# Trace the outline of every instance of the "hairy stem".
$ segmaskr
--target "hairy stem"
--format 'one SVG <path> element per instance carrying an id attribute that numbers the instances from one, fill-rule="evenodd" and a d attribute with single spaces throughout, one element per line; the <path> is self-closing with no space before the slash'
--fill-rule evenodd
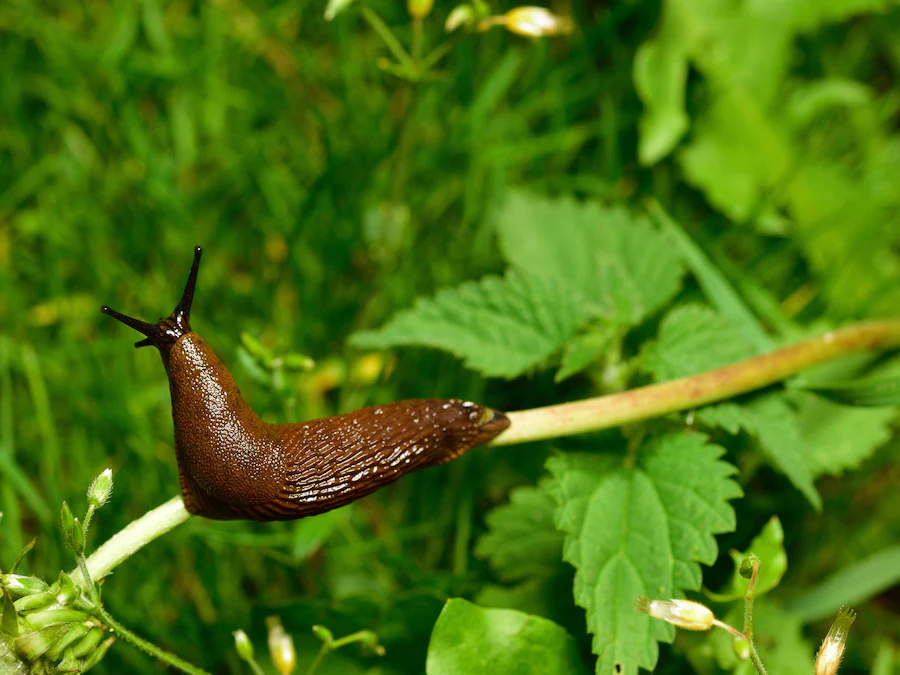
<path id="1" fill-rule="evenodd" d="M 900 320 L 862 323 L 828 333 L 780 350 L 706 373 L 610 395 L 569 403 L 510 413 L 511 427 L 492 441 L 491 446 L 504 446 L 600 430 L 680 411 L 688 410 L 768 386 L 792 376 L 805 369 L 860 351 L 900 347 Z M 145 545 L 190 518 L 179 495 L 131 523 L 100 547 L 86 562 L 93 579 L 102 579 L 115 567 Z M 71 573 L 76 583 L 83 583 L 81 573 L 76 570 Z"/>
<path id="2" fill-rule="evenodd" d="M 808 368 L 862 350 L 893 348 L 900 346 L 900 321 L 881 321 L 857 324 L 843 329 L 828 332 L 823 335 L 771 353 L 708 372 L 610 395 L 563 404 L 509 413 L 511 427 L 490 442 L 493 447 L 572 435 L 610 428 L 675 412 L 689 410 L 772 385 Z"/>

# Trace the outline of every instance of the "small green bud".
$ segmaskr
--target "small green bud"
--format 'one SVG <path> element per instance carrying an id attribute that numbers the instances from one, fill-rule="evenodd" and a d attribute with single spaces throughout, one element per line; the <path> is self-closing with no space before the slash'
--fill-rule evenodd
<path id="1" fill-rule="evenodd" d="M 273 616 L 266 619 L 268 630 L 268 645 L 271 657 L 280 675 L 290 675 L 294 670 L 296 663 L 296 655 L 292 638 L 284 629 L 278 617 Z"/>
<path id="2" fill-rule="evenodd" d="M 408 12 L 413 19 L 423 19 L 430 13 L 433 6 L 433 0 L 407 0 L 407 6 Z"/>
<path id="3" fill-rule="evenodd" d="M 371 631 L 363 631 L 360 636 L 360 643 L 363 648 L 364 649 L 373 653 L 379 656 L 384 656 L 386 652 L 383 646 L 380 645 L 377 635 Z"/>
<path id="4" fill-rule="evenodd" d="M 87 673 L 92 668 L 103 658 L 111 646 L 116 640 L 115 636 L 111 636 L 102 642 L 83 662 L 81 668 L 81 674 Z"/>
<path id="5" fill-rule="evenodd" d="M 53 661 L 57 661 L 64 652 L 70 648 L 72 644 L 81 639 L 90 630 L 91 626 L 85 623 L 72 623 L 68 632 L 63 636 L 46 652 L 45 657 Z"/>
<path id="6" fill-rule="evenodd" d="M 77 642 L 73 645 L 72 650 L 76 657 L 81 658 L 85 656 L 99 644 L 105 634 L 104 630 L 98 627 L 93 627 Z"/>
<path id="7" fill-rule="evenodd" d="M 83 672 L 80 664 L 78 660 L 74 655 L 72 649 L 66 650 L 63 658 L 57 664 L 55 670 L 56 673 L 79 673 Z M 49 651 L 47 657 L 56 662 L 58 657 L 55 658 L 49 657 Z"/>
<path id="8" fill-rule="evenodd" d="M 307 355 L 295 353 L 290 353 L 283 356 L 283 364 L 286 369 L 294 371 L 311 371 L 315 366 L 315 361 Z"/>
<path id="9" fill-rule="evenodd" d="M 25 616 L 24 620 L 29 627 L 33 630 L 38 630 L 45 627 L 55 625 L 82 622 L 88 620 L 89 616 L 85 613 L 72 609 L 49 609 L 30 613 Z"/>
<path id="10" fill-rule="evenodd" d="M 233 633 L 236 650 L 241 659 L 248 663 L 254 659 L 254 652 L 252 644 L 248 636 L 243 630 L 239 629 Z"/>
<path id="11" fill-rule="evenodd" d="M 473 24 L 475 20 L 475 13 L 472 6 L 466 4 L 459 5 L 452 10 L 448 16 L 445 23 L 445 28 L 446 32 L 452 32 L 463 26 L 468 26 Z"/>
<path id="12" fill-rule="evenodd" d="M 742 577 L 748 579 L 752 578 L 754 566 L 758 566 L 760 563 L 760 559 L 755 554 L 751 554 L 742 560 L 739 568 L 739 572 Z"/>
<path id="13" fill-rule="evenodd" d="M 56 602 L 56 593 L 50 590 L 45 592 L 28 595 L 21 598 L 15 601 L 15 609 L 19 611 L 27 611 L 39 609 L 52 605 Z"/>
<path id="14" fill-rule="evenodd" d="M 738 659 L 745 661 L 749 659 L 751 655 L 751 646 L 749 641 L 745 638 L 736 638 L 733 643 L 733 650 Z"/>
<path id="15" fill-rule="evenodd" d="M 68 625 L 64 624 L 50 626 L 19 636 L 15 641 L 15 647 L 21 657 L 28 661 L 34 661 L 50 649 L 69 629 Z"/>
<path id="16" fill-rule="evenodd" d="M 328 643 L 332 642 L 334 639 L 332 632 L 326 627 L 321 625 L 312 625 L 312 631 L 315 636 L 316 637 L 323 642 Z"/>
<path id="17" fill-rule="evenodd" d="M 87 495 L 88 503 L 96 509 L 102 507 L 109 499 L 112 493 L 113 485 L 112 474 L 111 469 L 107 468 L 99 475 L 94 480 L 88 490 Z"/>
<path id="18" fill-rule="evenodd" d="M 0 576 L 0 586 L 7 588 L 11 596 L 15 598 L 19 598 L 24 596 L 47 591 L 49 587 L 47 583 L 42 579 L 31 576 L 12 574 L 4 574 Z"/>
<path id="19" fill-rule="evenodd" d="M 77 518 L 74 517 L 66 501 L 64 501 L 62 505 L 60 521 L 64 541 L 67 547 L 77 554 L 83 554 L 85 545 L 85 537 L 83 529 Z"/>

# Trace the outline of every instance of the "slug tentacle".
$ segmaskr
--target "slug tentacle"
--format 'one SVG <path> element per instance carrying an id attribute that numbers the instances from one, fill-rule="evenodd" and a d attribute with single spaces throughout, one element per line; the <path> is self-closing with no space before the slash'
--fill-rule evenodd
<path id="1" fill-rule="evenodd" d="M 175 434 L 175 447 L 183 496 L 188 511 L 213 519 L 287 520 L 317 514 L 346 504 L 389 484 L 408 472 L 451 461 L 475 446 L 486 443 L 510 426 L 508 418 L 498 411 L 460 399 L 417 399 L 369 407 L 342 415 L 292 424 L 270 424 L 263 422 L 242 398 L 234 379 L 209 346 L 190 328 L 189 319 L 202 250 L 197 246 L 191 271 L 179 304 L 170 316 L 153 325 L 121 314 L 104 305 L 102 311 L 147 336 L 135 346 L 153 345 L 159 349 L 169 379 Z"/>

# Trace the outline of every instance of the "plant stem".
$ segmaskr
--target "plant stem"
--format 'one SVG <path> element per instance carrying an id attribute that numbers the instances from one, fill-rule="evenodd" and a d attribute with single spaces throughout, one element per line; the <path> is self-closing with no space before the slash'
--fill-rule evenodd
<path id="1" fill-rule="evenodd" d="M 362 16 L 385 43 L 388 48 L 400 64 L 410 71 L 415 71 L 415 64 L 391 30 L 373 10 L 363 4 L 360 9 Z"/>
<path id="2" fill-rule="evenodd" d="M 509 413 L 510 427 L 491 442 L 493 447 L 572 435 L 615 427 L 675 412 L 689 410 L 774 384 L 813 366 L 863 350 L 900 347 L 900 320 L 862 323 L 834 331 L 767 354 L 708 372 L 610 395 L 563 404 Z"/>
<path id="3" fill-rule="evenodd" d="M 759 675 L 767 675 L 767 671 L 759 656 L 759 655 L 752 641 L 750 641 L 750 655 L 758 674 Z"/>
<path id="4" fill-rule="evenodd" d="M 148 654 L 173 667 L 191 675 L 211 675 L 206 671 L 200 669 L 138 636 L 126 628 L 115 619 L 103 608 L 99 607 L 97 611 L 98 615 L 116 634 Z"/>
<path id="5" fill-rule="evenodd" d="M 114 568 L 148 543 L 189 519 L 191 514 L 186 510 L 181 496 L 177 496 L 132 522 L 97 549 L 87 560 L 87 568 L 91 578 L 97 580 L 104 578 Z M 85 581 L 80 570 L 74 570 L 71 575 L 75 583 L 85 586 Z"/>
<path id="6" fill-rule="evenodd" d="M 883 321 L 856 324 L 765 355 L 709 372 L 611 395 L 547 407 L 508 413 L 512 425 L 489 445 L 504 446 L 600 430 L 679 411 L 688 410 L 771 385 L 796 374 L 801 370 L 863 350 L 884 349 L 900 346 L 900 321 Z M 145 545 L 190 518 L 179 495 L 131 523 L 105 543 L 86 561 L 92 579 L 102 579 L 115 567 Z M 70 574 L 76 583 L 83 583 L 81 572 L 76 570 Z"/>

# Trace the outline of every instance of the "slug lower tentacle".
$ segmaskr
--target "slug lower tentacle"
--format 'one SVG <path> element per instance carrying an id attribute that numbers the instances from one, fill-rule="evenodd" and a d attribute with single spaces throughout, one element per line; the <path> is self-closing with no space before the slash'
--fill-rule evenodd
<path id="1" fill-rule="evenodd" d="M 293 424 L 270 424 L 262 421 L 244 401 L 234 379 L 209 346 L 190 327 L 190 313 L 202 250 L 197 246 L 191 271 L 181 300 L 172 315 L 153 324 L 128 317 L 104 306 L 101 311 L 146 335 L 135 347 L 154 345 L 159 349 L 169 379 L 175 432 L 175 447 L 183 497 L 188 511 L 212 519 L 290 520 L 319 513 L 347 504 L 394 481 L 411 471 L 452 461 L 474 447 L 490 441 L 509 426 L 509 419 L 498 411 L 460 399 L 416 399 L 365 408 L 350 413 Z"/>

